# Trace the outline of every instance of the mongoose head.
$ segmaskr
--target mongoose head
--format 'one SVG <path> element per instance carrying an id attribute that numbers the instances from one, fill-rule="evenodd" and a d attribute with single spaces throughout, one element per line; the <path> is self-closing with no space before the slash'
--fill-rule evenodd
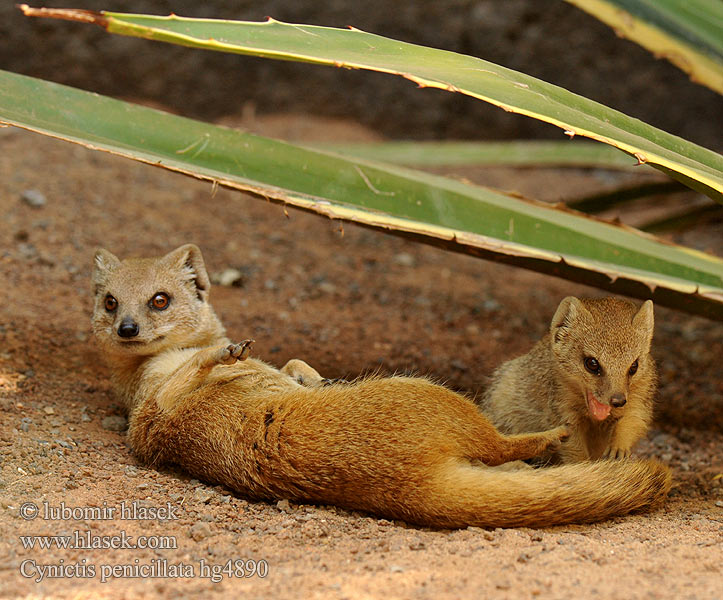
<path id="1" fill-rule="evenodd" d="M 188 243 L 160 258 L 120 260 L 106 249 L 98 249 L 95 254 L 92 281 L 94 296 L 94 307 L 92 326 L 96 338 L 105 349 L 116 354 L 152 355 L 168 348 L 193 346 L 214 335 L 223 335 L 223 330 L 208 302 L 210 283 L 201 253 L 197 246 Z"/>
<path id="2" fill-rule="evenodd" d="M 626 404 L 635 393 L 636 389 L 648 390 L 655 377 L 653 360 L 649 352 L 652 339 L 654 321 L 652 301 L 648 300 L 639 308 L 631 302 L 617 298 L 583 299 L 568 296 L 560 304 L 552 320 L 550 329 L 552 350 L 557 359 L 561 377 L 580 399 L 580 411 L 585 412 L 591 420 L 600 422 L 609 418 L 616 419 L 622 416 Z"/>

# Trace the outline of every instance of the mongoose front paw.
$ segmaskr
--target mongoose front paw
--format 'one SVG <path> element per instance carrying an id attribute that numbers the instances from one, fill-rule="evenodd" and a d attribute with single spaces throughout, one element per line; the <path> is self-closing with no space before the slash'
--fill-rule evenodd
<path id="1" fill-rule="evenodd" d="M 610 446 L 605 451 L 602 455 L 600 459 L 607 460 L 621 460 L 630 457 L 630 449 L 617 448 Z"/>
<path id="2" fill-rule="evenodd" d="M 335 378 L 331 379 L 327 378 L 323 378 L 320 382 L 321 387 L 322 386 L 328 386 L 336 384 L 347 384 L 350 382 L 342 378 Z"/>
<path id="3" fill-rule="evenodd" d="M 218 362 L 221 364 L 225 364 L 229 365 L 246 359 L 249 355 L 251 347 L 256 340 L 248 339 L 240 343 L 228 345 L 226 348 L 221 349 Z"/>
<path id="4" fill-rule="evenodd" d="M 570 436 L 570 428 L 566 425 L 555 428 L 551 431 L 556 441 L 563 442 L 567 440 Z"/>
<path id="5" fill-rule="evenodd" d="M 561 426 L 547 432 L 549 435 L 546 450 L 551 450 L 553 451 L 559 449 L 562 443 L 569 438 L 570 434 L 570 429 L 566 426 Z"/>

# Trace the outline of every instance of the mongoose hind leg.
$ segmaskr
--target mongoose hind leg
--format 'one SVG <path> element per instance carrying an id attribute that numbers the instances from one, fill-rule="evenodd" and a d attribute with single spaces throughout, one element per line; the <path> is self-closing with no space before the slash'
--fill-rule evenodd
<path id="1" fill-rule="evenodd" d="M 291 359 L 279 371 L 289 376 L 301 385 L 308 387 L 321 387 L 339 383 L 348 383 L 345 379 L 334 379 L 324 378 L 313 368 L 304 361 L 299 359 Z"/>
<path id="2" fill-rule="evenodd" d="M 305 386 L 312 387 L 322 385 L 325 380 L 315 369 L 302 360 L 298 359 L 290 359 L 279 371 L 289 376 L 300 384 Z"/>

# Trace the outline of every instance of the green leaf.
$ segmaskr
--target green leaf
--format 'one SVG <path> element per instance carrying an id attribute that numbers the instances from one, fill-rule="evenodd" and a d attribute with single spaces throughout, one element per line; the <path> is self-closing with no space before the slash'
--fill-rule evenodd
<path id="1" fill-rule="evenodd" d="M 619 293 L 645 298 L 652 297 L 656 302 L 723 320 L 723 261 L 716 257 L 661 242 L 637 231 L 536 202 L 521 200 L 498 192 L 425 173 L 358 159 L 354 160 L 184 118 L 45 81 L 0 71 L 0 121 L 200 178 L 333 218 L 351 221 L 447 248 L 563 277 Z"/>
<path id="2" fill-rule="evenodd" d="M 615 29 L 616 33 L 637 43 L 651 51 L 657 56 L 664 57 L 690 75 L 692 80 L 707 86 L 719 93 L 723 93 L 723 3 L 719 0 L 567 0 L 568 2 L 593 15 Z"/>
<path id="3" fill-rule="evenodd" d="M 580 135 L 610 144 L 646 163 L 663 170 L 687 185 L 723 202 L 723 157 L 713 152 L 561 88 L 526 75 L 474 57 L 397 41 L 357 30 L 290 24 L 270 20 L 265 23 L 183 18 L 173 15 L 166 17 L 105 12 L 101 13 L 69 9 L 34 9 L 22 5 L 25 15 L 48 16 L 98 24 L 110 32 L 168 42 L 199 48 L 357 69 L 365 69 L 403 76 L 423 87 L 433 87 L 461 93 L 489 102 L 506 110 L 526 115 L 562 127 L 570 136 Z"/>
<path id="4" fill-rule="evenodd" d="M 523 141 L 500 142 L 428 141 L 421 142 L 403 141 L 360 143 L 314 143 L 312 147 L 351 156 L 395 164 L 423 167 L 458 166 L 514 166 L 537 167 L 590 167 L 623 170 L 645 168 L 625 154 L 609 146 L 576 140 L 548 141 L 527 140 Z"/>

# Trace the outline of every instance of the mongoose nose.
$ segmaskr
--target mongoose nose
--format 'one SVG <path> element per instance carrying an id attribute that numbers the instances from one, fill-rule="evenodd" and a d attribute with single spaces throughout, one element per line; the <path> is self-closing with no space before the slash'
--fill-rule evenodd
<path id="1" fill-rule="evenodd" d="M 626 399 L 625 395 L 621 394 L 616 394 L 611 397 L 610 404 L 614 407 L 621 407 L 625 405 L 627 400 Z"/>
<path id="2" fill-rule="evenodd" d="M 122 320 L 117 332 L 120 337 L 127 338 L 131 338 L 137 336 L 139 332 L 139 328 L 137 323 L 130 319 L 127 318 Z"/>

